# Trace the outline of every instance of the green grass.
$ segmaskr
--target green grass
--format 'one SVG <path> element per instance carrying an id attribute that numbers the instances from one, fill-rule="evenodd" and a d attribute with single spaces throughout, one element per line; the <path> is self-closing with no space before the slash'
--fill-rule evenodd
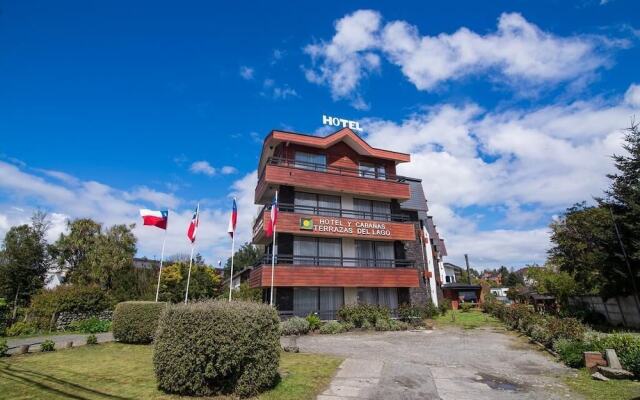
<path id="1" fill-rule="evenodd" d="M 185 397 L 167 395 L 157 389 L 152 362 L 153 346 L 129 345 L 115 343 L 94 346 L 86 346 L 44 354 L 33 354 L 0 359 L 0 398 L 9 398 L 13 400 L 50 399 L 176 399 Z M 338 358 L 323 355 L 282 353 L 280 367 L 281 381 L 275 388 L 261 395 L 259 399 L 313 399 L 328 384 L 342 360 Z"/>
<path id="2" fill-rule="evenodd" d="M 590 400 L 630 400 L 640 397 L 640 382 L 636 382 L 627 380 L 612 380 L 604 382 L 592 379 L 588 371 L 584 368 L 578 371 L 578 377 L 574 378 L 570 377 L 566 378 L 566 382 L 569 387 L 576 392 L 581 394 L 586 398 Z"/>
<path id="3" fill-rule="evenodd" d="M 473 329 L 484 326 L 493 327 L 501 326 L 501 323 L 495 318 L 478 310 L 474 309 L 467 312 L 462 312 L 459 310 L 449 310 L 446 315 L 438 315 L 435 319 L 436 324 L 440 326 L 454 326 L 466 329 Z"/>

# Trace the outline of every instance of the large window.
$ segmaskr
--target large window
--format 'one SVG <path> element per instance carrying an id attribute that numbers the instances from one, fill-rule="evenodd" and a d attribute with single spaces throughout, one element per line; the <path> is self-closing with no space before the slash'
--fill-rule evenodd
<path id="1" fill-rule="evenodd" d="M 340 266 L 342 257 L 342 246 L 341 239 L 327 238 L 321 238 L 298 236 L 294 236 L 293 259 L 295 265 L 312 265 L 335 266 Z"/>
<path id="2" fill-rule="evenodd" d="M 322 319 L 334 319 L 337 311 L 341 308 L 344 303 L 344 292 L 343 288 L 317 288 L 295 287 L 293 295 L 293 314 L 299 316 L 305 316 L 311 313 L 318 313 Z"/>
<path id="3" fill-rule="evenodd" d="M 361 240 L 355 240 L 356 258 L 358 259 L 358 263 L 364 266 L 387 267 L 393 267 L 395 255 L 393 244 L 392 242 L 373 241 Z"/>
<path id="4" fill-rule="evenodd" d="M 316 154 L 301 152 L 295 152 L 295 165 L 297 168 L 313 170 L 320 171 L 326 171 L 326 156 L 322 154 Z"/>
<path id="5" fill-rule="evenodd" d="M 363 177 L 379 179 L 386 180 L 386 171 L 384 165 L 377 165 L 372 163 L 360 162 L 359 165 L 359 175 Z"/>
<path id="6" fill-rule="evenodd" d="M 371 304 L 385 306 L 391 309 L 397 309 L 398 305 L 398 297 L 397 288 L 358 288 L 358 304 Z"/>
<path id="7" fill-rule="evenodd" d="M 297 213 L 313 214 L 331 216 L 340 216 L 341 200 L 340 196 L 336 196 L 302 192 L 295 192 L 294 199 L 294 208 Z"/>
<path id="8" fill-rule="evenodd" d="M 387 202 L 354 198 L 354 210 L 357 218 L 387 221 L 391 221 L 391 203 Z"/>

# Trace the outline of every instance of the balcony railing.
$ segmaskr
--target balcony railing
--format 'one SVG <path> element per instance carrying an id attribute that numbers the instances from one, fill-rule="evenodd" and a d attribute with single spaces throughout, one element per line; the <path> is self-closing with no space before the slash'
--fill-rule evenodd
<path id="1" fill-rule="evenodd" d="M 355 168 L 337 167 L 321 163 L 315 163 L 299 161 L 293 159 L 278 157 L 269 157 L 266 162 L 266 165 L 280 166 L 299 169 L 344 176 L 360 177 L 366 179 L 373 179 L 397 182 L 405 182 L 407 178 L 399 175 L 386 173 L 386 172 L 363 170 Z M 262 170 L 260 174 L 259 181 L 263 178 L 266 170 L 266 166 Z"/>
<path id="2" fill-rule="evenodd" d="M 420 264 L 413 260 L 401 259 L 354 258 L 346 257 L 310 256 L 305 256 L 285 254 L 286 255 L 275 255 L 275 265 L 281 265 L 285 264 L 303 267 L 310 266 L 324 266 L 333 267 L 356 268 L 415 268 Z M 272 257 L 270 254 L 266 254 L 255 266 L 264 265 L 271 265 Z"/>

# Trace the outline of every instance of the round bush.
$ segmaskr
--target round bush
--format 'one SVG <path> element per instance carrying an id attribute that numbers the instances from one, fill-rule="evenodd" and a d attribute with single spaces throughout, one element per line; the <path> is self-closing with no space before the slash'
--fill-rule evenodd
<path id="1" fill-rule="evenodd" d="M 310 329 L 310 324 L 308 320 L 304 318 L 298 317 L 293 317 L 287 320 L 286 320 L 281 323 L 281 331 L 283 335 L 300 335 L 307 334 Z"/>
<path id="2" fill-rule="evenodd" d="M 167 307 L 167 303 L 160 302 L 140 301 L 130 301 L 126 302 L 118 303 L 114 311 L 112 325 L 113 335 L 116 340 L 125 343 L 140 344 L 151 343 L 154 338 L 160 316 Z"/>
<path id="3" fill-rule="evenodd" d="M 345 327 L 340 323 L 336 321 L 329 321 L 320 327 L 319 332 L 322 334 L 336 334 L 341 333 L 345 331 Z"/>
<path id="4" fill-rule="evenodd" d="M 161 317 L 155 341 L 153 360 L 158 387 L 166 392 L 194 396 L 211 396 L 219 394 L 234 394 L 241 397 L 253 396 L 270 387 L 276 382 L 280 351 L 280 331 L 278 315 L 275 309 L 265 304 L 246 302 L 210 301 L 185 305 L 171 305 Z"/>

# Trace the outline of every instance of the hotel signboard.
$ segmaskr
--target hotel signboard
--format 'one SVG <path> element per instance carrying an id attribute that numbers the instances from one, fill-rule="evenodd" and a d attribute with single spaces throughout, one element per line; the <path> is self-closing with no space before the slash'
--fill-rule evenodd
<path id="1" fill-rule="evenodd" d="M 392 236 L 392 227 L 382 222 L 341 218 L 321 217 L 317 217 L 314 222 L 314 218 L 300 218 L 300 229 L 317 232 L 359 236 L 386 237 Z"/>

